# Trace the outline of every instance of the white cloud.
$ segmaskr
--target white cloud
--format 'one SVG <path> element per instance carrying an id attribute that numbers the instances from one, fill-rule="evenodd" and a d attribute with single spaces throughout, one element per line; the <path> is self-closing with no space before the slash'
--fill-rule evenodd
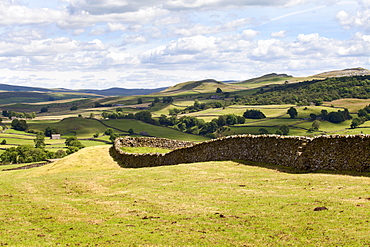
<path id="1" fill-rule="evenodd" d="M 238 19 L 231 21 L 227 22 L 218 26 L 208 26 L 200 23 L 194 24 L 189 24 L 183 27 L 183 28 L 174 27 L 173 26 L 172 31 L 175 35 L 188 37 L 191 36 L 202 35 L 211 34 L 215 34 L 225 32 L 234 31 L 241 27 L 243 27 L 253 22 L 253 18 L 240 18 L 242 19 Z M 256 34 L 252 35 L 255 36 Z M 245 35 L 248 36 L 248 34 Z"/>
<path id="2" fill-rule="evenodd" d="M 243 39 L 251 39 L 255 37 L 260 34 L 260 32 L 250 29 L 245 30 L 243 31 L 241 36 L 242 36 Z"/>
<path id="3" fill-rule="evenodd" d="M 366 30 L 370 30 L 370 1 L 366 0 L 359 0 L 359 9 L 356 13 L 355 15 L 351 14 L 346 11 L 342 10 L 337 13 L 336 17 L 340 24 L 346 29 L 356 28 L 360 28 Z"/>
<path id="4" fill-rule="evenodd" d="M 90 33 L 92 35 L 97 36 L 102 35 L 106 33 L 106 29 L 102 28 L 97 28 L 93 29 Z"/>
<path id="5" fill-rule="evenodd" d="M 111 32 L 121 31 L 125 31 L 127 28 L 126 26 L 120 23 L 110 23 L 110 21 L 107 25 L 108 30 Z"/>
<path id="6" fill-rule="evenodd" d="M 0 4 L 0 25 L 6 26 L 9 25 L 19 25 L 42 24 L 46 24 L 55 22 L 61 19 L 66 19 L 68 14 L 62 11 L 44 8 L 32 9 L 26 7 L 21 5 L 13 4 L 13 2 L 7 1 L 2 1 Z"/>
<path id="7" fill-rule="evenodd" d="M 272 38 L 285 38 L 286 36 L 286 31 L 285 31 L 281 30 L 283 31 L 272 32 L 271 35 Z"/>
<path id="8" fill-rule="evenodd" d="M 77 29 L 73 31 L 73 36 L 78 36 L 86 32 L 85 31 L 84 29 Z"/>
<path id="9" fill-rule="evenodd" d="M 129 35 L 131 36 L 126 36 L 123 41 L 124 44 L 130 44 L 135 43 L 133 44 L 146 43 L 147 41 L 148 40 L 144 37 L 140 35 Z"/>
<path id="10" fill-rule="evenodd" d="M 162 1 L 158 0 L 150 0 L 152 1 L 142 0 L 131 1 L 125 0 L 62 0 L 70 4 L 68 8 L 71 14 L 88 13 L 94 15 L 135 12 L 141 9 L 149 7 L 156 7 L 160 6 L 164 9 L 171 10 L 171 11 L 178 10 L 210 9 L 231 8 L 236 8 L 252 6 L 274 6 L 283 7 L 300 5 L 308 3 L 312 3 L 312 1 L 306 0 L 248 0 L 231 1 L 227 0 L 169 0 Z M 317 2 L 322 2 L 326 3 L 329 1 L 314 1 Z"/>
<path id="11" fill-rule="evenodd" d="M 368 12 L 370 1 L 361 0 L 361 8 L 352 7 L 351 1 L 297 0 L 239 0 L 235 1 L 217 0 L 171 0 L 159 1 L 135 0 L 64 0 L 53 3 L 48 2 L 48 8 L 41 8 L 45 0 L 23 4 L 22 1 L 0 0 L 0 61 L 2 65 L 0 82 L 27 83 L 31 85 L 38 83 L 57 85 L 61 87 L 104 87 L 119 86 L 135 87 L 135 85 L 152 86 L 162 86 L 194 79 L 212 78 L 219 79 L 244 79 L 272 72 L 301 73 L 330 67 L 335 68 L 360 66 L 365 67 L 370 65 L 370 42 Z M 322 22 L 324 9 L 326 20 L 337 18 L 341 25 L 348 28 L 344 30 L 335 22 L 326 22 L 323 29 Z M 310 18 L 302 21 L 302 13 Z M 351 28 L 360 29 L 353 32 Z"/>

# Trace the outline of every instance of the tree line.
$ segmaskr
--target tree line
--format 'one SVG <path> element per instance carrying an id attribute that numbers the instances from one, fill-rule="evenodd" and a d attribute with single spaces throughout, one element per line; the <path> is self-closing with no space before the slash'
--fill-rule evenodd
<path id="1" fill-rule="evenodd" d="M 237 101 L 241 104 L 255 105 L 288 104 L 293 104 L 302 106 L 311 104 L 320 105 L 325 101 L 331 101 L 346 98 L 370 99 L 370 75 L 365 76 L 357 76 L 347 77 L 329 78 L 322 80 L 314 80 L 281 85 L 269 85 L 262 88 L 257 92 L 252 95 L 241 97 L 239 97 Z"/>

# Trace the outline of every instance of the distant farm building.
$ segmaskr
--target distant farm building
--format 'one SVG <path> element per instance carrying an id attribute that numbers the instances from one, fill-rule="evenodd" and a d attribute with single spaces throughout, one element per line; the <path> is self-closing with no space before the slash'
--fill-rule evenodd
<path id="1" fill-rule="evenodd" d="M 222 97 L 218 95 L 213 95 L 209 98 L 212 99 L 222 99 Z"/>
<path id="2" fill-rule="evenodd" d="M 61 139 L 61 135 L 59 134 L 52 134 L 51 137 L 51 139 Z"/>

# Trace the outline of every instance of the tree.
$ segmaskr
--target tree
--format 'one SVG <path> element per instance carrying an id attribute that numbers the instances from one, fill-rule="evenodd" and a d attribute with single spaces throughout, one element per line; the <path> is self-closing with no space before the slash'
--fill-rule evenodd
<path id="1" fill-rule="evenodd" d="M 66 156 L 68 154 L 63 150 L 59 150 L 54 153 L 54 158 L 62 158 Z"/>
<path id="2" fill-rule="evenodd" d="M 218 127 L 218 125 L 216 121 L 214 121 L 215 119 L 210 122 L 205 123 L 203 127 L 201 128 L 200 133 L 201 135 L 205 135 L 209 133 L 212 133 L 216 131 Z"/>
<path id="3" fill-rule="evenodd" d="M 296 118 L 298 114 L 297 110 L 293 107 L 292 107 L 288 109 L 287 114 L 289 114 L 291 119 L 295 119 Z"/>
<path id="4" fill-rule="evenodd" d="M 78 106 L 77 105 L 73 105 L 70 109 L 72 111 L 78 110 Z"/>
<path id="5" fill-rule="evenodd" d="M 216 93 L 222 93 L 222 89 L 221 88 L 217 88 L 216 91 Z"/>
<path id="6" fill-rule="evenodd" d="M 48 112 L 48 107 L 43 107 L 40 109 L 40 113 L 43 113 Z"/>
<path id="7" fill-rule="evenodd" d="M 344 115 L 339 112 L 330 112 L 327 116 L 327 121 L 328 121 L 332 123 L 340 123 L 344 121 L 345 121 Z"/>
<path id="8" fill-rule="evenodd" d="M 128 131 L 129 134 L 132 135 L 134 134 L 134 131 L 131 127 Z"/>
<path id="9" fill-rule="evenodd" d="M 365 122 L 365 119 L 363 118 L 354 118 L 353 117 L 352 122 L 350 126 L 352 129 L 357 128 L 357 127 Z"/>
<path id="10" fill-rule="evenodd" d="M 113 129 L 109 128 L 107 128 L 104 133 L 106 135 L 110 135 L 113 131 Z"/>
<path id="11" fill-rule="evenodd" d="M 246 120 L 245 117 L 241 116 L 237 116 L 238 122 L 238 124 L 244 124 Z"/>
<path id="12" fill-rule="evenodd" d="M 328 112 L 328 111 L 324 109 L 322 110 L 321 111 L 321 115 L 319 115 L 323 118 L 321 119 L 327 120 Z"/>
<path id="13" fill-rule="evenodd" d="M 89 119 L 90 117 L 90 119 L 95 118 L 95 114 L 94 113 L 90 113 Z"/>
<path id="14" fill-rule="evenodd" d="M 159 103 L 160 101 L 161 100 L 157 97 L 155 97 L 153 103 Z"/>
<path id="15" fill-rule="evenodd" d="M 316 120 L 317 116 L 316 114 L 312 113 L 310 115 L 310 119 L 312 120 Z"/>
<path id="16" fill-rule="evenodd" d="M 170 96 L 166 97 L 163 97 L 163 103 L 165 103 L 172 104 L 173 100 L 174 99 Z"/>
<path id="17" fill-rule="evenodd" d="M 279 130 L 276 131 L 276 134 L 283 135 L 288 135 L 290 130 L 288 126 L 286 125 L 284 125 L 280 127 Z"/>
<path id="18" fill-rule="evenodd" d="M 3 110 L 2 113 L 3 116 L 5 117 L 9 117 L 9 112 L 7 110 Z"/>
<path id="19" fill-rule="evenodd" d="M 318 129 L 319 131 L 320 125 L 320 121 L 319 120 L 315 120 L 312 124 L 312 128 L 317 131 Z"/>
<path id="20" fill-rule="evenodd" d="M 264 134 L 268 134 L 269 133 L 267 129 L 263 128 L 261 128 L 257 131 L 259 131 L 259 134 L 263 135 Z"/>
<path id="21" fill-rule="evenodd" d="M 142 104 L 143 102 L 142 98 L 138 98 L 137 103 L 138 104 Z"/>
<path id="22" fill-rule="evenodd" d="M 29 163 L 33 162 L 37 162 L 48 158 L 52 158 L 54 154 L 43 149 L 37 148 L 32 147 L 34 146 L 28 145 L 20 145 L 22 146 L 8 148 L 5 151 L 0 157 L 3 164 Z"/>
<path id="23" fill-rule="evenodd" d="M 65 142 L 66 147 L 67 145 L 68 151 L 67 149 L 67 154 L 71 154 L 78 151 L 80 149 L 84 148 L 85 146 L 75 137 L 68 137 Z"/>
<path id="24" fill-rule="evenodd" d="M 234 125 L 238 123 L 238 119 L 236 115 L 234 114 L 227 114 L 226 117 L 226 124 L 229 125 Z"/>
<path id="25" fill-rule="evenodd" d="M 118 139 L 119 135 L 116 133 L 112 132 L 110 135 L 110 138 L 108 138 L 112 141 L 110 142 L 114 142 L 117 137 Z"/>
<path id="26" fill-rule="evenodd" d="M 221 127 L 225 125 L 226 125 L 226 117 L 224 115 L 220 115 L 217 119 L 216 121 L 218 126 Z"/>
<path id="27" fill-rule="evenodd" d="M 1 145 L 6 145 L 6 143 L 7 143 L 5 139 L 3 139 L 1 143 Z"/>
<path id="28" fill-rule="evenodd" d="M 254 119 L 262 119 L 267 117 L 259 110 L 257 110 L 251 109 L 253 110 L 246 110 L 243 115 L 245 118 Z"/>
<path id="29" fill-rule="evenodd" d="M 144 111 L 142 111 L 135 113 L 135 119 L 140 120 L 147 123 L 153 123 L 152 115 L 150 111 L 146 110 Z"/>
<path id="30" fill-rule="evenodd" d="M 47 137 L 51 137 L 53 133 L 54 134 L 60 134 L 60 131 L 57 129 L 53 127 L 50 126 L 46 127 L 46 128 L 44 132 L 44 135 Z"/>
<path id="31" fill-rule="evenodd" d="M 219 127 L 216 131 L 216 136 L 219 137 L 223 136 L 224 133 L 231 130 L 229 129 L 231 128 L 225 127 Z"/>
<path id="32" fill-rule="evenodd" d="M 23 131 L 27 130 L 28 129 L 28 125 L 26 121 L 24 120 L 22 120 L 14 119 L 11 124 L 12 128 L 16 130 Z"/>
<path id="33" fill-rule="evenodd" d="M 96 132 L 93 136 L 94 138 L 98 138 L 99 136 L 99 132 Z"/>
<path id="34" fill-rule="evenodd" d="M 34 138 L 35 148 L 39 148 L 43 149 L 44 148 L 46 144 L 45 143 L 45 137 L 44 133 L 40 132 L 38 132 L 35 139 Z"/>

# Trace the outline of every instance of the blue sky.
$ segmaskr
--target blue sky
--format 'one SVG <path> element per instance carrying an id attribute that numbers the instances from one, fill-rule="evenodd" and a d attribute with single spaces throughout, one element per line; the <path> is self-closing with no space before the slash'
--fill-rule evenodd
<path id="1" fill-rule="evenodd" d="M 85 88 L 100 89 L 113 87 L 134 88 L 154 88 L 174 85 L 186 81 L 210 78 L 221 80 L 244 80 L 270 73 L 285 73 L 297 76 L 306 76 L 325 71 L 357 67 L 370 68 L 370 0 L 236 0 L 150 0 L 0 0 L 0 83 L 57 88 L 81 89 Z"/>

